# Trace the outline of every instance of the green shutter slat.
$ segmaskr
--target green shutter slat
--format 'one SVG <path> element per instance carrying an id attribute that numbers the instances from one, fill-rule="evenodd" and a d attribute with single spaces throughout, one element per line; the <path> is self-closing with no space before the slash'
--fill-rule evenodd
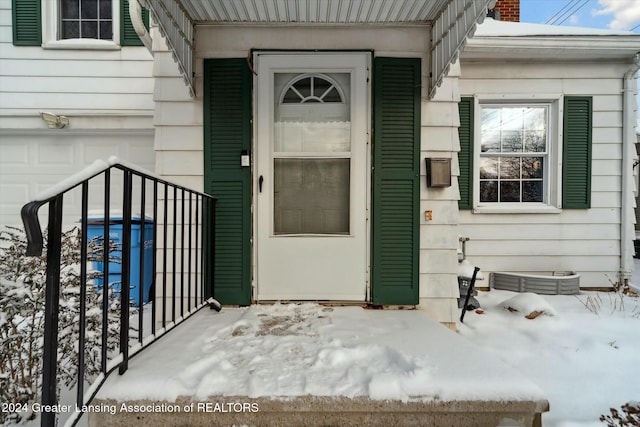
<path id="1" fill-rule="evenodd" d="M 251 250 L 251 230 L 250 215 L 251 203 L 250 168 L 240 166 L 240 155 L 243 150 L 249 150 L 251 145 L 251 76 L 246 60 L 242 59 L 207 59 L 204 64 L 204 169 L 205 191 L 217 198 L 216 215 L 214 282 L 213 296 L 223 304 L 246 305 L 251 303 L 251 280 L 250 276 Z"/>
<path id="2" fill-rule="evenodd" d="M 143 44 L 132 25 L 129 13 L 129 0 L 121 0 L 120 5 L 120 15 L 121 19 L 120 32 L 120 42 L 121 46 L 143 46 Z M 149 12 L 147 9 L 143 9 L 142 14 L 144 24 L 147 29 L 149 28 Z"/>
<path id="3" fill-rule="evenodd" d="M 12 0 L 12 14 L 13 44 L 16 46 L 40 46 L 42 42 L 41 15 L 41 0 Z"/>
<path id="4" fill-rule="evenodd" d="M 590 208 L 591 196 L 592 126 L 592 97 L 578 96 L 565 96 L 564 101 L 564 120 L 563 129 L 564 133 L 563 146 L 563 169 L 562 173 L 563 187 L 562 205 L 564 209 L 585 209 Z"/>
<path id="5" fill-rule="evenodd" d="M 473 190 L 472 179 L 473 175 L 474 129 L 474 97 L 463 97 L 458 105 L 460 125 L 458 130 L 460 146 L 460 152 L 458 153 L 459 171 L 458 183 L 460 196 L 458 206 L 460 210 L 469 210 L 473 208 Z"/>
<path id="6" fill-rule="evenodd" d="M 417 304 L 419 300 L 419 213 L 420 85 L 420 60 L 401 58 L 374 58 L 374 120 L 372 220 L 372 303 L 377 304 Z"/>

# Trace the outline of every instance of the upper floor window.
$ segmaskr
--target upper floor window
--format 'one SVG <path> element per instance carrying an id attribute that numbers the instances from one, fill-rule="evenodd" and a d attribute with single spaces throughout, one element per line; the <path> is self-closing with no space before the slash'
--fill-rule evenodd
<path id="1" fill-rule="evenodd" d="M 59 39 L 88 39 L 113 40 L 113 9 L 112 0 L 61 0 L 60 7 L 60 16 Z"/>
<path id="2" fill-rule="evenodd" d="M 129 0 L 12 0 L 12 11 L 13 43 L 17 46 L 42 46 L 46 48 L 118 49 L 122 46 L 144 46 L 133 28 L 129 15 Z M 143 20 L 148 29 L 149 16 L 148 10 L 143 10 Z"/>

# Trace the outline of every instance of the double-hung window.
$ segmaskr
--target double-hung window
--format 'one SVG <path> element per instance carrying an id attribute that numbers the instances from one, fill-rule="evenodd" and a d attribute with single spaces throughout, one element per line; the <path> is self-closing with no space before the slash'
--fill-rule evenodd
<path id="1" fill-rule="evenodd" d="M 508 96 L 495 97 L 489 96 L 463 97 L 459 104 L 460 124 L 459 131 L 460 151 L 458 155 L 460 173 L 458 179 L 460 195 L 459 208 L 480 213 L 503 212 L 557 212 L 561 209 L 589 209 L 591 201 L 592 98 L 588 96 L 550 95 L 543 97 L 538 94 L 530 97 L 519 97 L 511 101 Z"/>
<path id="2" fill-rule="evenodd" d="M 12 5 L 13 22 L 13 41 L 16 46 L 42 46 L 46 48 L 61 48 L 116 49 L 122 46 L 143 46 L 133 27 L 129 15 L 129 0 L 13 0 Z M 143 9 L 143 20 L 148 27 L 148 11 Z"/>
<path id="3" fill-rule="evenodd" d="M 533 104 L 480 104 L 480 110 L 479 191 L 478 198 L 480 204 L 549 203 L 549 122 L 550 105 L 544 104 L 537 105 Z"/>
<path id="4" fill-rule="evenodd" d="M 59 39 L 84 39 L 113 40 L 113 0 L 60 0 L 59 9 L 59 28 L 58 26 Z"/>

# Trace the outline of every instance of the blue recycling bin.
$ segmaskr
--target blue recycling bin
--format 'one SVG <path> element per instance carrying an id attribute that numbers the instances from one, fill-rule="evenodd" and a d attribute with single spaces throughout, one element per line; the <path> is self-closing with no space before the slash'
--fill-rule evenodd
<path id="1" fill-rule="evenodd" d="M 136 307 L 140 307 L 140 272 L 143 268 L 143 303 L 149 302 L 151 298 L 151 289 L 153 281 L 153 244 L 154 240 L 153 229 L 153 221 L 147 218 L 143 222 L 140 217 L 132 217 L 131 222 L 130 267 L 130 299 Z M 123 240 L 123 217 L 109 217 L 109 239 L 121 248 Z M 114 291 L 121 290 L 122 274 L 122 261 L 113 261 L 109 263 L 108 282 Z M 104 232 L 104 217 L 92 217 L 87 219 L 87 240 L 91 241 L 95 237 L 103 238 Z M 94 267 L 97 271 L 104 272 L 104 262 L 94 262 Z M 112 251 L 111 256 L 122 260 L 122 251 Z M 102 289 L 103 283 L 103 276 L 95 280 L 98 289 Z M 141 265 L 141 246 L 143 247 L 144 257 L 144 266 Z M 141 233 L 142 227 L 144 227 L 144 242 L 142 242 Z"/>

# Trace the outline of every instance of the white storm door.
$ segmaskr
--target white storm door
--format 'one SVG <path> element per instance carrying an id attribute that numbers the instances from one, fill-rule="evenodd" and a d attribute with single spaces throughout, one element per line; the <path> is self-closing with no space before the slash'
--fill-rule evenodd
<path id="1" fill-rule="evenodd" d="M 368 147 L 369 112 L 367 71 L 370 60 L 368 53 L 330 53 L 296 54 L 257 53 L 255 57 L 256 119 L 254 146 L 256 151 L 255 186 L 256 287 L 258 300 L 326 300 L 365 301 L 367 296 L 368 252 L 367 208 L 368 200 Z"/>

